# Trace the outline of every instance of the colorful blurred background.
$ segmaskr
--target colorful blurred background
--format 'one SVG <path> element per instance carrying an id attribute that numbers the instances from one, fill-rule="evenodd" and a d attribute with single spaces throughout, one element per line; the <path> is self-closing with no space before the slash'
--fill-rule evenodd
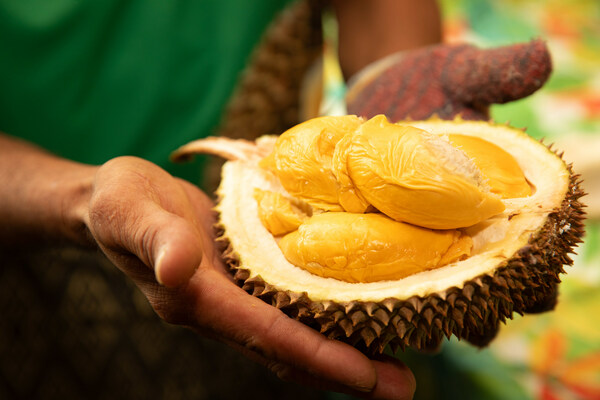
<path id="1" fill-rule="evenodd" d="M 494 47 L 541 38 L 546 41 L 553 58 L 553 75 L 542 89 L 528 98 L 508 104 L 492 106 L 491 114 L 493 120 L 526 129 L 528 134 L 565 152 L 564 157 L 584 179 L 583 185 L 588 195 L 582 199 L 589 206 L 585 240 L 573 257 L 574 263 L 563 276 L 558 304 L 555 310 L 544 314 L 521 316 L 517 315 L 502 328 L 498 336 L 488 348 L 480 350 L 457 340 L 446 342 L 438 354 L 429 355 L 412 352 L 397 355 L 412 368 L 417 379 L 416 399 L 528 399 L 545 400 L 574 399 L 589 400 L 600 399 L 600 88 L 600 2 L 596 0 L 565 1 L 507 0 L 444 0 L 439 2 L 443 13 L 444 41 L 451 43 L 467 42 L 482 47 Z M 344 113 L 342 99 L 345 88 L 339 77 L 334 57 L 327 56 L 325 64 L 325 97 L 322 113 Z M 336 26 L 327 26 L 326 32 L 331 32 Z"/>
<path id="2" fill-rule="evenodd" d="M 460 343 L 451 342 L 446 351 L 449 359 L 469 375 L 473 388 L 481 390 L 481 395 L 467 395 L 462 398 L 555 400 L 560 399 L 600 399 L 600 223 L 598 181 L 600 177 L 600 1 L 485 1 L 442 1 L 445 18 L 445 37 L 447 41 L 469 41 L 486 47 L 522 41 L 537 37 L 546 40 L 553 58 L 554 72 L 543 89 L 526 99 L 512 103 L 493 107 L 491 116 L 497 121 L 509 121 L 513 125 L 525 128 L 530 135 L 547 143 L 556 143 L 556 148 L 565 151 L 564 157 L 584 179 L 583 185 L 589 195 L 582 199 L 589 207 L 585 239 L 560 287 L 559 301 L 555 311 L 539 315 L 518 316 L 504 327 L 489 349 L 477 352 Z"/>

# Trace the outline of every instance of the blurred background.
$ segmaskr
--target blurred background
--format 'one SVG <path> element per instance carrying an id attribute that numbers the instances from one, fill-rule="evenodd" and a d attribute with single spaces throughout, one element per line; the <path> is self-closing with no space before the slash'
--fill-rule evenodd
<path id="1" fill-rule="evenodd" d="M 487 349 L 477 350 L 464 343 L 452 340 L 444 346 L 441 353 L 430 357 L 411 353 L 401 356 L 413 369 L 419 382 L 416 399 L 534 399 L 542 400 L 575 399 L 587 400 L 600 399 L 600 99 L 600 1 L 577 1 L 445 0 L 440 2 L 444 17 L 444 39 L 448 42 L 467 42 L 487 47 L 526 41 L 538 37 L 546 41 L 553 58 L 553 74 L 542 89 L 528 98 L 507 104 L 492 106 L 491 119 L 525 129 L 528 134 L 565 152 L 564 157 L 584 179 L 583 186 L 588 194 L 581 200 L 589 206 L 584 243 L 577 249 L 573 267 L 568 268 L 561 284 L 558 305 L 554 311 L 538 315 L 517 316 L 501 328 L 499 335 Z"/>

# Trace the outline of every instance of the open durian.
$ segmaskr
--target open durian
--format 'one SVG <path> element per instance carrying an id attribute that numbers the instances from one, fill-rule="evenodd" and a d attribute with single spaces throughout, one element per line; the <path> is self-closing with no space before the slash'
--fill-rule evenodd
<path id="1" fill-rule="evenodd" d="M 428 120 L 390 123 L 381 115 L 367 121 L 354 116 L 315 118 L 293 128 L 278 137 L 264 136 L 253 142 L 220 138 L 207 138 L 187 144 L 174 153 L 175 160 L 196 153 L 214 153 L 226 158 L 218 194 L 219 226 L 225 259 L 242 288 L 333 339 L 343 340 L 369 353 L 382 352 L 386 346 L 422 349 L 435 347 L 446 337 L 453 335 L 483 346 L 493 338 L 500 324 L 516 313 L 544 311 L 552 307 L 563 266 L 573 264 L 569 256 L 583 234 L 582 190 L 577 175 L 549 148 L 515 128 L 485 122 Z"/>

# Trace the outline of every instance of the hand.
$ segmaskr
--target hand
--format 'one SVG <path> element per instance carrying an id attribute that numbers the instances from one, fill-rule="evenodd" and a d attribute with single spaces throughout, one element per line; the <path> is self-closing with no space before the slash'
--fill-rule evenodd
<path id="1" fill-rule="evenodd" d="M 491 49 L 482 50 L 470 45 L 437 45 L 401 53 L 367 67 L 352 83 L 347 96 L 348 112 L 369 118 L 378 114 L 385 114 L 392 122 L 406 119 L 421 120 L 435 115 L 443 119 L 451 119 L 458 114 L 465 119 L 489 119 L 488 105 L 516 100 L 531 94 L 541 87 L 549 76 L 552 68 L 549 53 L 543 41 L 535 40 L 529 43 Z"/>
<path id="2" fill-rule="evenodd" d="M 202 334 L 224 342 L 267 367 L 281 378 L 324 389 L 341 391 L 368 398 L 410 399 L 415 389 L 415 382 L 411 372 L 397 360 L 390 358 L 371 360 L 351 346 L 327 338 L 297 321 L 290 319 L 279 310 L 250 295 L 234 284 L 215 247 L 213 232 L 214 216 L 210 199 L 193 185 L 173 177 L 155 165 L 136 158 L 126 157 L 112 160 L 98 169 L 94 182 L 88 210 L 84 215 L 85 224 L 105 254 L 138 285 L 158 314 L 168 322 L 187 326 Z"/>

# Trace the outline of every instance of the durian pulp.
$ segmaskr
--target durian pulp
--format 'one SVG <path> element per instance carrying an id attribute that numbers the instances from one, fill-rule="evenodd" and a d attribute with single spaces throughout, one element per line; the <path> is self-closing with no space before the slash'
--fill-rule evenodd
<path id="1" fill-rule="evenodd" d="M 383 115 L 365 121 L 353 116 L 319 118 L 308 121 L 285 132 L 276 142 L 274 151 L 259 164 L 275 174 L 286 190 L 317 207 L 316 199 L 329 199 L 325 213 L 300 221 L 290 200 L 274 192 L 255 191 L 261 222 L 275 236 L 285 235 L 278 244 L 289 262 L 314 274 L 350 282 L 371 282 L 401 278 L 426 270 L 437 268 L 469 256 L 472 243 L 470 237 L 453 228 L 473 225 L 503 210 L 504 206 L 497 195 L 505 198 L 529 194 L 529 187 L 516 161 L 502 149 L 482 139 L 461 135 L 451 135 L 456 144 L 417 128 L 392 124 Z M 346 212 L 331 211 L 335 201 Z M 495 195 L 490 194 L 488 185 L 495 189 Z M 309 185 L 298 185 L 304 178 Z M 363 214 L 368 210 L 381 212 Z M 317 184 L 327 181 L 323 188 Z"/>
<path id="2" fill-rule="evenodd" d="M 310 210 L 298 203 L 294 204 L 292 200 L 277 192 L 267 191 L 255 187 L 254 192 L 254 197 L 257 202 L 258 208 L 258 214 L 262 223 L 272 235 L 277 236 L 283 235 L 297 230 L 309 216 Z"/>
<path id="3" fill-rule="evenodd" d="M 492 143 L 488 141 L 476 137 L 458 134 L 449 134 L 448 136 L 450 143 L 465 152 L 487 179 L 487 183 L 490 187 L 490 191 L 504 199 L 511 198 L 525 197 L 531 195 L 531 188 L 527 182 L 517 162 L 511 155 Z"/>
<path id="4" fill-rule="evenodd" d="M 326 212 L 314 216 L 304 223 L 296 230 L 284 236 L 279 242 L 279 246 L 289 262 L 314 274 L 350 282 L 370 282 L 399 279 L 424 270 L 437 268 L 470 255 L 472 244 L 471 238 L 457 230 L 433 230 L 395 221 L 379 213 L 370 213 Z"/>
<path id="5" fill-rule="evenodd" d="M 569 174 L 563 162 L 544 146 L 530 138 L 523 132 L 504 126 L 478 122 L 464 122 L 424 121 L 409 124 L 435 134 L 444 135 L 450 132 L 460 132 L 464 135 L 480 137 L 509 151 L 534 189 L 530 196 L 503 200 L 505 211 L 465 230 L 473 241 L 471 256 L 464 260 L 451 263 L 443 267 L 418 273 L 398 280 L 389 280 L 367 283 L 352 283 L 318 276 L 295 266 L 285 258 L 275 239 L 262 224 L 258 216 L 258 207 L 253 195 L 254 187 L 289 195 L 276 178 L 255 163 L 243 161 L 233 161 L 225 164 L 219 193 L 221 198 L 218 208 L 226 235 L 240 262 L 240 267 L 250 271 L 251 276 L 258 276 L 278 288 L 300 293 L 307 292 L 311 299 L 345 302 L 359 299 L 365 301 L 378 301 L 389 297 L 406 298 L 413 296 L 423 296 L 455 286 L 462 287 L 464 282 L 484 274 L 493 274 L 494 270 L 519 249 L 526 244 L 531 234 L 539 230 L 555 207 L 559 206 L 568 189 Z M 275 138 L 263 138 L 262 143 L 270 141 L 274 144 Z"/>
<path id="6" fill-rule="evenodd" d="M 315 118 L 294 127 L 283 133 L 277 141 L 273 153 L 260 164 L 275 174 L 289 194 L 306 202 L 312 206 L 327 211 L 343 211 L 359 213 L 375 209 L 395 220 L 433 229 L 455 229 L 474 225 L 502 211 L 504 206 L 499 197 L 489 191 L 479 171 L 465 154 L 440 137 L 411 126 L 392 124 L 382 114 L 366 121 L 354 116 Z"/>

